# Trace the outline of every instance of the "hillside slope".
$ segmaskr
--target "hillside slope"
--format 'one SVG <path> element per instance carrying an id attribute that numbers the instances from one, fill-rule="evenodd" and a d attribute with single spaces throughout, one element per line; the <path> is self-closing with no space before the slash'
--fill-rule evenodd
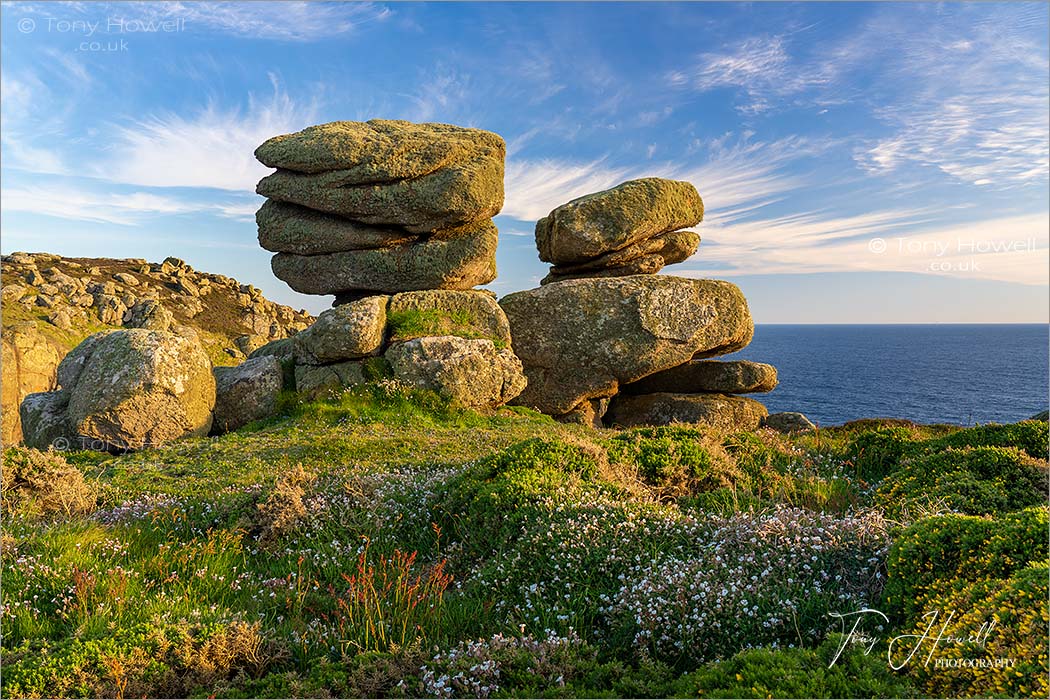
<path id="1" fill-rule="evenodd" d="M 26 394 L 53 389 L 56 362 L 87 336 L 100 330 L 132 324 L 164 323 L 193 330 L 215 365 L 236 365 L 248 353 L 269 341 L 285 337 L 307 327 L 314 320 L 310 314 L 267 300 L 258 289 L 222 275 L 200 272 L 174 257 L 157 264 L 140 259 L 67 258 L 47 253 L 14 253 L 3 256 L 0 266 L 2 285 L 3 366 L 3 444 L 9 444 L 22 439 L 17 407 Z M 151 308 L 154 299 L 162 309 Z"/>
<path id="2" fill-rule="evenodd" d="M 1046 422 L 962 429 L 871 421 L 788 438 L 768 430 L 717 437 L 687 426 L 611 431 L 565 424 L 522 408 L 482 414 L 451 407 L 435 396 L 388 385 L 358 388 L 312 404 L 287 398 L 279 416 L 218 438 L 194 439 L 119 457 L 87 452 L 58 457 L 18 449 L 5 452 L 3 571 L 3 694 L 8 697 L 70 696 L 365 697 L 938 697 L 999 696 L 1046 697 L 1047 660 Z M 959 610 L 947 633 L 965 640 L 992 614 L 1000 622 L 987 647 L 945 645 L 937 654 L 955 665 L 907 664 L 897 673 L 886 664 L 886 639 L 922 630 L 927 609 Z M 861 629 L 880 643 L 871 654 L 852 644 L 836 659 L 842 621 L 834 617 L 869 607 L 884 611 L 890 623 L 866 619 Z M 958 662 L 987 656 L 1013 659 L 1010 665 L 975 672 Z"/>

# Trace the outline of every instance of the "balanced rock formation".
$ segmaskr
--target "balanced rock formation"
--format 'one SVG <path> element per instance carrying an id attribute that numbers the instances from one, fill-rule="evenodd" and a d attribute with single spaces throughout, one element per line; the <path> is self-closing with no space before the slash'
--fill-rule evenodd
<path id="1" fill-rule="evenodd" d="M 615 396 L 621 386 L 702 356 L 728 353 L 748 345 L 753 334 L 753 322 L 744 296 L 736 286 L 727 282 L 649 275 L 637 275 L 628 277 L 568 280 L 508 295 L 499 301 L 510 323 L 515 350 L 524 365 L 528 386 L 515 402 L 555 416 L 575 412 L 582 402 Z"/>
<path id="2" fill-rule="evenodd" d="M 719 431 L 757 428 L 768 412 L 761 403 L 736 394 L 771 391 L 777 384 L 775 367 L 751 362 L 716 362 L 705 359 L 737 351 L 750 343 L 755 329 L 744 296 L 736 286 L 724 281 L 655 276 L 665 265 L 685 260 L 697 250 L 699 235 L 686 229 L 702 221 L 703 201 L 691 183 L 648 177 L 576 199 L 555 209 L 536 224 L 536 243 L 541 259 L 554 264 L 539 288 L 507 295 L 500 302 L 510 322 L 515 349 L 522 360 L 529 385 L 515 401 L 563 420 L 598 427 L 698 423 Z"/>
<path id="3" fill-rule="evenodd" d="M 22 403 L 21 414 L 26 441 L 29 446 L 47 450 L 59 436 L 66 438 L 68 446 L 97 446 L 109 449 L 136 449 L 163 444 L 178 437 L 206 435 L 211 427 L 216 393 L 211 362 L 199 345 L 177 334 L 143 329 L 101 331 L 89 337 L 62 360 L 57 371 L 58 391 L 31 395 Z"/>
<path id="4" fill-rule="evenodd" d="M 257 214 L 260 246 L 275 253 L 272 264 L 273 273 L 297 291 L 313 294 L 338 294 L 343 298 L 437 288 L 468 289 L 494 280 L 497 231 L 490 219 L 502 209 L 505 144 L 498 134 L 443 124 L 416 124 L 404 121 L 374 120 L 367 122 L 334 122 L 271 138 L 256 150 L 256 158 L 277 171 L 260 181 L 256 192 L 269 198 Z"/>
<path id="5" fill-rule="evenodd" d="M 553 263 L 550 273 L 540 284 L 572 278 L 618 276 L 656 273 L 666 265 L 683 261 L 696 252 L 701 238 L 693 231 L 681 230 L 698 224 L 703 218 L 704 209 L 701 197 L 691 183 L 657 178 L 645 178 L 626 182 L 608 190 L 584 196 L 556 208 L 536 224 L 536 240 L 541 260 Z"/>

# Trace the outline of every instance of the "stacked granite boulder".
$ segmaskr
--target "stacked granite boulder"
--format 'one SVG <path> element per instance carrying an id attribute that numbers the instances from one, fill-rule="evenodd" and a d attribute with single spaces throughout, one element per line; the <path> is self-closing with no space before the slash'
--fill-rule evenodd
<path id="1" fill-rule="evenodd" d="M 336 295 L 335 307 L 321 314 L 313 325 L 291 339 L 271 343 L 253 352 L 252 357 L 275 355 L 284 367 L 286 386 L 313 396 L 387 378 L 441 393 L 468 407 L 497 407 L 519 393 L 526 384 L 521 364 L 510 348 L 509 324 L 491 293 L 471 288 L 494 280 L 498 231 L 491 219 L 502 208 L 505 145 L 501 137 L 490 132 L 447 125 L 377 120 L 366 122 L 335 122 L 272 138 L 256 150 L 258 160 L 278 170 L 258 183 L 257 192 L 269 198 L 257 214 L 260 245 L 276 254 L 272 260 L 273 273 L 301 293 Z"/>
<path id="2" fill-rule="evenodd" d="M 257 213 L 260 245 L 276 254 L 271 261 L 274 274 L 300 293 L 337 295 L 337 302 L 380 293 L 388 294 L 425 289 L 468 289 L 494 280 L 497 231 L 491 219 L 502 207 L 505 145 L 501 137 L 490 132 L 440 124 L 416 124 L 404 121 L 374 120 L 367 122 L 334 122 L 271 138 L 254 152 L 259 161 L 278 170 L 258 183 L 257 192 L 269 199 Z"/>
<path id="3" fill-rule="evenodd" d="M 536 237 L 541 259 L 555 264 L 542 287 L 508 295 L 500 301 L 510 323 L 516 351 L 524 366 L 529 385 L 515 401 L 566 421 L 596 426 L 682 423 L 701 423 L 720 429 L 754 429 L 768 413 L 760 403 L 735 394 L 770 390 L 777 382 L 774 368 L 753 363 L 716 363 L 705 359 L 737 351 L 749 344 L 755 330 L 745 297 L 735 285 L 724 281 L 691 279 L 653 274 L 667 264 L 682 261 L 695 252 L 700 238 L 688 228 L 703 219 L 703 202 L 692 184 L 648 177 L 574 200 L 555 209 L 537 223 Z"/>
<path id="4" fill-rule="evenodd" d="M 609 190 L 581 197 L 557 208 L 536 224 L 536 240 L 541 260 L 552 263 L 553 267 L 541 284 L 573 278 L 606 277 L 657 273 L 666 265 L 684 261 L 696 252 L 701 239 L 695 232 L 683 229 L 696 225 L 703 219 L 704 205 L 694 186 L 690 183 L 656 178 L 645 178 L 626 182 Z"/>

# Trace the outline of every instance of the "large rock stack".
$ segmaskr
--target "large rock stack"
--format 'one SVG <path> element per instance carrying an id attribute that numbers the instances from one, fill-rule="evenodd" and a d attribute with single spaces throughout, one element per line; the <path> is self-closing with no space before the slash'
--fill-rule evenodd
<path id="1" fill-rule="evenodd" d="M 278 170 L 259 182 L 256 192 L 269 198 L 257 215 L 260 245 L 276 254 L 272 260 L 273 273 L 297 291 L 312 294 L 337 294 L 339 302 L 379 293 L 387 294 L 426 289 L 468 289 L 495 279 L 496 228 L 491 219 L 503 206 L 503 177 L 505 145 L 501 137 L 490 132 L 440 124 L 415 124 L 403 121 L 375 120 L 367 122 L 332 122 L 269 139 L 256 150 L 258 160 Z"/>
<path id="2" fill-rule="evenodd" d="M 652 275 L 666 264 L 682 261 L 695 252 L 700 237 L 685 228 L 698 224 L 703 215 L 703 202 L 692 184 L 648 177 L 577 199 L 557 208 L 537 223 L 536 236 L 541 259 L 555 264 L 542 287 L 508 295 L 500 301 L 510 323 L 516 351 L 524 365 L 529 384 L 516 401 L 566 421 L 615 425 L 700 423 L 721 429 L 754 429 L 768 413 L 760 403 L 735 394 L 771 390 L 777 381 L 773 367 L 751 363 L 718 363 L 704 360 L 738 350 L 749 344 L 755 330 L 745 297 L 735 285 L 722 281 Z"/>
<path id="3" fill-rule="evenodd" d="M 269 344 L 252 354 L 278 356 L 286 370 L 286 380 L 300 392 L 314 395 L 388 377 L 417 387 L 434 390 L 470 407 L 496 407 L 517 395 L 526 384 L 520 362 L 510 349 L 509 324 L 491 293 L 471 288 L 494 280 L 497 230 L 491 219 L 502 208 L 505 143 L 494 133 L 448 125 L 375 120 L 368 122 L 332 122 L 268 140 L 255 151 L 259 161 L 278 170 L 260 181 L 257 191 L 269 198 L 257 214 L 260 245 L 276 254 L 271 262 L 274 274 L 300 293 L 336 294 L 336 306 L 293 339 Z"/>

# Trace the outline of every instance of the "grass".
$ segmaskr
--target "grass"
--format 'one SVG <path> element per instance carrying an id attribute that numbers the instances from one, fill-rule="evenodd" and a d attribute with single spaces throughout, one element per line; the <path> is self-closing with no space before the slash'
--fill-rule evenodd
<path id="1" fill-rule="evenodd" d="M 447 311 L 407 309 L 388 313 L 387 321 L 391 342 L 410 340 L 416 338 L 432 336 L 456 336 L 469 339 L 479 338 L 492 340 L 498 350 L 507 346 L 503 339 L 488 335 L 479 324 L 477 319 L 467 310 L 457 309 Z"/>
<path id="2" fill-rule="evenodd" d="M 1021 680 L 891 669 L 881 657 L 850 643 L 832 668 L 826 663 L 839 646 L 840 621 L 829 614 L 873 607 L 893 613 L 892 628 L 870 632 L 888 637 L 912 630 L 923 605 L 981 601 L 980 615 L 997 613 L 1022 625 L 1003 649 L 1045 643 L 1045 580 L 1030 572 L 1046 566 L 1046 542 L 1026 535 L 1022 545 L 994 535 L 1045 524 L 1046 509 L 1010 510 L 1029 503 L 1011 495 L 1017 469 L 1046 469 L 1037 444 L 1046 424 L 967 429 L 870 424 L 787 438 L 765 430 L 718 439 L 686 426 L 614 432 L 560 424 L 536 412 L 510 407 L 487 415 L 457 408 L 434 396 L 380 383 L 309 403 L 284 395 L 278 415 L 222 437 L 178 441 L 163 448 L 119 456 L 82 452 L 43 458 L 22 449 L 4 454 L 2 691 L 5 696 L 430 697 L 808 696 L 817 697 L 907 697 L 947 689 L 963 695 L 1001 692 L 1037 697 L 1046 657 L 1025 656 Z M 897 501 L 883 502 L 891 488 L 922 487 L 960 454 L 981 456 L 964 469 L 975 485 L 993 484 L 990 516 L 952 515 L 973 500 L 899 522 L 885 518 Z M 74 471 L 95 502 L 41 509 L 48 474 L 74 484 Z M 944 558 L 960 549 L 1001 553 L 1002 560 Z M 956 581 L 937 598 L 923 597 L 941 581 Z M 8 487 L 8 474 L 18 474 L 24 497 Z M 976 606 L 959 630 L 978 624 Z M 914 601 L 915 609 L 898 607 L 899 597 Z"/>

